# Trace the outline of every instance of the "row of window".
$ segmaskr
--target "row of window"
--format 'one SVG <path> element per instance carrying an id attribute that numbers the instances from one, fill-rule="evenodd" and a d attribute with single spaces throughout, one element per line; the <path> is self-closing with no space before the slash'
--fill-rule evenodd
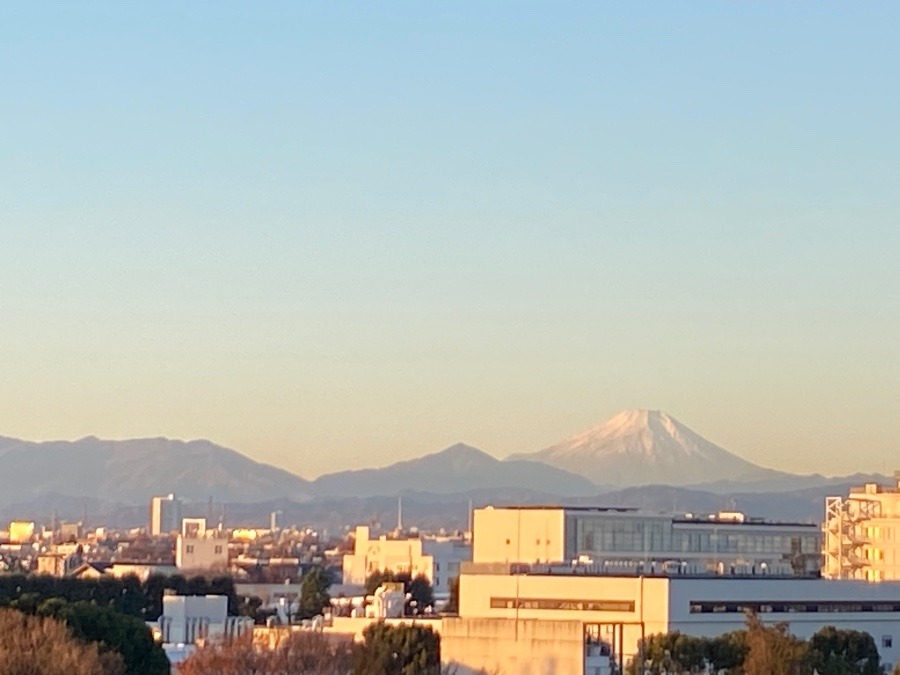
<path id="1" fill-rule="evenodd" d="M 194 545 L 185 545 L 185 554 L 194 554 Z M 214 554 L 219 555 L 223 553 L 223 547 L 220 545 L 216 545 L 214 548 Z"/>
<path id="2" fill-rule="evenodd" d="M 494 609 L 514 609 L 576 611 L 617 612 L 633 612 L 636 604 L 632 601 L 618 600 L 581 600 L 561 599 L 490 597 L 490 607 Z"/>
<path id="3" fill-rule="evenodd" d="M 805 613 L 882 612 L 900 612 L 900 603 L 877 601 L 870 602 L 848 601 L 800 601 L 746 602 L 690 602 L 690 613 L 743 613 L 749 611 L 756 613 Z"/>
<path id="4" fill-rule="evenodd" d="M 576 552 L 612 552 L 737 553 L 748 554 L 773 553 L 786 555 L 815 554 L 820 551 L 820 540 L 818 534 L 778 533 L 759 531 L 729 531 L 727 527 L 703 526 L 680 524 L 676 525 L 669 520 L 657 519 L 619 518 L 595 516 L 572 519 L 568 525 L 573 532 Z"/>

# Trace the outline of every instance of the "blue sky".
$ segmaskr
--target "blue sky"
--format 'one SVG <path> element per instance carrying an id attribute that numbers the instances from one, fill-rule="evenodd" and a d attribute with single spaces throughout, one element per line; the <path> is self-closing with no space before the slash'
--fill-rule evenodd
<path id="1" fill-rule="evenodd" d="M 146 3 L 8 3 L 0 15 L 0 383 L 0 434 L 34 439 L 150 435 L 206 437 L 309 476 L 330 470 L 395 461 L 464 440 L 498 455 L 539 449 L 627 407 L 663 408 L 702 434 L 753 461 L 788 470 L 833 473 L 894 468 L 900 394 L 900 265 L 900 88 L 896 87 L 897 5 L 746 3 Z"/>

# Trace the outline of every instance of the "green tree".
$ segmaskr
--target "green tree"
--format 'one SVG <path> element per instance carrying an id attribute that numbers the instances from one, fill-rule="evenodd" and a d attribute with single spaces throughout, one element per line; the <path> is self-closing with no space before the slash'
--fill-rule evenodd
<path id="1" fill-rule="evenodd" d="M 432 585 L 424 575 L 419 575 L 411 579 L 404 580 L 405 591 L 410 597 L 407 603 L 407 614 L 423 613 L 427 607 L 434 607 L 434 598 Z"/>
<path id="2" fill-rule="evenodd" d="M 354 651 L 352 675 L 439 675 L 441 670 L 440 659 L 440 637 L 429 627 L 414 625 L 390 626 L 381 621 L 367 627 L 363 632 L 364 642 Z"/>
<path id="3" fill-rule="evenodd" d="M 330 605 L 330 597 L 327 591 L 331 584 L 331 578 L 327 571 L 321 566 L 314 566 L 302 578 L 298 612 L 301 619 L 309 619 L 322 613 L 323 609 Z"/>
<path id="4" fill-rule="evenodd" d="M 707 641 L 703 638 L 694 637 L 675 631 L 667 634 L 658 634 L 650 636 L 644 640 L 642 645 L 643 669 L 637 664 L 632 665 L 631 670 L 636 673 L 647 671 L 655 675 L 663 673 L 680 672 L 695 672 L 703 669 L 706 663 L 707 647 Z"/>
<path id="5" fill-rule="evenodd" d="M 372 595 L 383 583 L 396 581 L 396 578 L 393 572 L 376 570 L 370 574 L 366 579 L 365 586 L 365 593 L 368 595 Z"/>
<path id="6" fill-rule="evenodd" d="M 810 640 L 811 661 L 819 675 L 881 675 L 882 670 L 879 653 L 874 639 L 867 633 L 854 630 L 840 630 L 832 626 L 826 626 L 813 635 Z"/>
<path id="7" fill-rule="evenodd" d="M 37 611 L 38 615 L 64 621 L 75 639 L 85 643 L 96 643 L 102 653 L 109 652 L 119 653 L 124 663 L 126 675 L 169 675 L 170 664 L 161 646 L 154 641 L 151 633 L 145 622 L 135 617 L 128 616 L 108 607 L 102 607 L 83 601 L 69 603 L 56 597 L 41 604 Z"/>
<path id="8" fill-rule="evenodd" d="M 425 575 L 419 575 L 413 578 L 409 573 L 396 573 L 389 571 L 376 571 L 368 575 L 365 586 L 367 595 L 372 595 L 384 582 L 395 582 L 404 584 L 404 591 L 408 597 L 405 607 L 405 615 L 411 615 L 415 613 L 423 613 L 425 608 L 434 606 L 433 588 Z"/>
<path id="9" fill-rule="evenodd" d="M 741 630 L 727 633 L 707 640 L 706 658 L 713 672 L 725 671 L 729 673 L 737 671 L 743 664 L 748 652 L 746 637 L 746 631 Z"/>

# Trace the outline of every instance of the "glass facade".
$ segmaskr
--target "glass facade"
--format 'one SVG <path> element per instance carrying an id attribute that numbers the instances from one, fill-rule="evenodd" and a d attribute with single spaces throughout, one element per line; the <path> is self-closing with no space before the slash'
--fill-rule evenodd
<path id="1" fill-rule="evenodd" d="M 654 557 L 707 556 L 713 559 L 718 554 L 726 558 L 782 558 L 786 560 L 798 555 L 817 555 L 821 549 L 821 537 L 815 528 L 807 526 L 772 526 L 755 523 L 736 523 L 716 521 L 685 521 L 663 516 L 615 513 L 570 513 L 567 518 L 567 555 L 571 560 L 582 556 L 601 557 L 605 554 L 615 557 Z"/>

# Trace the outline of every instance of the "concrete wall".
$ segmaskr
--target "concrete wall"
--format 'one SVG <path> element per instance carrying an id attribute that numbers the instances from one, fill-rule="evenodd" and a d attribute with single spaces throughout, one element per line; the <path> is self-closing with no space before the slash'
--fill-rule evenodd
<path id="1" fill-rule="evenodd" d="M 345 555 L 342 563 L 343 583 L 363 585 L 370 574 L 375 571 L 389 571 L 397 573 L 408 573 L 414 577 L 423 574 L 432 584 L 434 573 L 433 567 L 434 561 L 431 556 L 423 554 L 423 541 L 417 538 L 401 539 L 389 539 L 385 537 L 374 539 L 369 538 L 369 527 L 361 526 L 356 528 L 356 536 L 354 553 Z"/>
<path id="2" fill-rule="evenodd" d="M 546 621 L 479 618 L 444 618 L 441 639 L 442 662 L 448 667 L 458 667 L 458 675 L 470 675 L 481 671 L 494 675 L 581 675 L 584 671 L 583 625 L 578 621 Z"/>
<path id="3" fill-rule="evenodd" d="M 660 577 L 653 578 L 569 575 L 534 575 L 462 574 L 460 585 L 460 616 L 467 618 L 498 618 L 518 620 L 577 621 L 583 624 L 597 624 L 607 629 L 620 624 L 622 633 L 621 650 L 626 659 L 635 654 L 642 636 L 669 631 L 669 579 Z M 536 601 L 572 601 L 559 608 L 535 607 Z M 493 606 L 505 599 L 508 607 Z M 517 602 L 522 604 L 516 609 Z"/>
<path id="4" fill-rule="evenodd" d="M 524 509 L 488 507 L 474 510 L 474 544 L 472 561 L 478 563 L 511 562 L 561 562 L 565 560 L 565 513 L 563 509 Z"/>
<path id="5" fill-rule="evenodd" d="M 215 537 L 205 537 L 189 538 L 179 534 L 176 543 L 176 567 L 189 570 L 200 569 L 226 569 L 228 565 L 228 543 L 227 539 Z"/>

